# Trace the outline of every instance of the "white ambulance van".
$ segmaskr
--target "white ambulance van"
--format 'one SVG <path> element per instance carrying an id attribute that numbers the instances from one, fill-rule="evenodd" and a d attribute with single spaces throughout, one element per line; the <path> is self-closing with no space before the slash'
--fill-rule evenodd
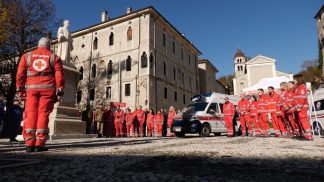
<path id="1" fill-rule="evenodd" d="M 206 94 L 194 96 L 192 99 L 192 103 L 185 107 L 181 112 L 177 114 L 173 120 L 173 126 L 171 130 L 178 137 L 184 137 L 188 133 L 197 133 L 201 136 L 205 137 L 210 135 L 210 133 L 213 133 L 217 136 L 227 132 L 224 120 L 224 116 L 222 112 L 225 97 L 228 97 L 231 102 L 237 107 L 238 97 L 233 95 L 229 95 L 217 93 L 206 93 Z M 234 126 L 235 131 L 238 132 L 240 127 L 238 117 L 238 113 L 236 113 L 233 120 Z"/>
<path id="2" fill-rule="evenodd" d="M 315 109 L 313 107 L 311 115 L 312 119 L 311 120 L 315 135 L 319 135 L 324 136 L 324 88 L 321 88 L 315 91 L 313 96 L 314 104 Z M 316 111 L 316 116 L 315 114 Z M 315 110 L 315 112 L 313 111 Z"/>

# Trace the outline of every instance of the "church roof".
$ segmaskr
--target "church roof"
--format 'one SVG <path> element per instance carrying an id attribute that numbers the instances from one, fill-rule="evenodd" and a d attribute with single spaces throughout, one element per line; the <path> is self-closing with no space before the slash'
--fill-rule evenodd
<path id="1" fill-rule="evenodd" d="M 314 18 L 315 19 L 317 19 L 323 12 L 324 14 L 324 5 L 322 5 L 322 6 L 318 12 L 316 14 Z"/>
<path id="2" fill-rule="evenodd" d="M 244 53 L 238 48 L 236 54 L 235 52 L 234 58 L 241 57 L 245 57 Z"/>

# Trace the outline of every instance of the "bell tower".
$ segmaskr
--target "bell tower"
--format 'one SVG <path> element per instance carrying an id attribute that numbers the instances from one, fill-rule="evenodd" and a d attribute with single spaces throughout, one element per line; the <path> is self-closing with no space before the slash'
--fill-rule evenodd
<path id="1" fill-rule="evenodd" d="M 234 63 L 235 73 L 235 77 L 237 78 L 245 74 L 246 64 L 245 66 L 246 60 L 244 53 L 238 48 L 237 51 L 234 56 Z"/>

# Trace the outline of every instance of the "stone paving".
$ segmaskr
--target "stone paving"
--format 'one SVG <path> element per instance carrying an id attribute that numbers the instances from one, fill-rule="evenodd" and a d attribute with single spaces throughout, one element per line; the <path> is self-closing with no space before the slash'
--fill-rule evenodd
<path id="1" fill-rule="evenodd" d="M 324 181 L 324 138 L 316 138 L 311 142 L 280 138 L 254 138 L 242 137 L 228 138 L 223 136 L 202 138 L 195 136 L 191 136 L 184 138 L 116 138 L 57 140 L 48 142 L 49 152 L 25 154 L 23 144 L 16 144 L 10 145 L 6 140 L 0 139 L 0 181 L 29 181 L 33 180 L 42 181 L 166 181 Z"/>

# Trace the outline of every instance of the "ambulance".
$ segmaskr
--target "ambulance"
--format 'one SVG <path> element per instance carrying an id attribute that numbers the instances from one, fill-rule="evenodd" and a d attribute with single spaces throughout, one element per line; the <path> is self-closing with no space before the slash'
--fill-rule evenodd
<path id="1" fill-rule="evenodd" d="M 314 92 L 313 99 L 314 103 L 311 114 L 311 123 L 314 131 L 314 135 L 317 135 L 324 136 L 324 88 L 320 88 Z"/>
<path id="2" fill-rule="evenodd" d="M 200 95 L 193 96 L 192 103 L 187 106 L 179 113 L 174 117 L 171 131 L 178 137 L 183 137 L 189 133 L 194 133 L 198 134 L 203 137 L 210 136 L 210 133 L 214 133 L 215 136 L 218 136 L 222 134 L 227 132 L 224 119 L 224 116 L 222 112 L 224 103 L 224 98 L 228 97 L 231 102 L 237 107 L 238 97 L 233 95 L 229 95 L 217 93 L 208 93 Z M 233 120 L 236 133 L 239 131 L 240 125 L 238 117 L 238 113 L 236 113 Z"/>

